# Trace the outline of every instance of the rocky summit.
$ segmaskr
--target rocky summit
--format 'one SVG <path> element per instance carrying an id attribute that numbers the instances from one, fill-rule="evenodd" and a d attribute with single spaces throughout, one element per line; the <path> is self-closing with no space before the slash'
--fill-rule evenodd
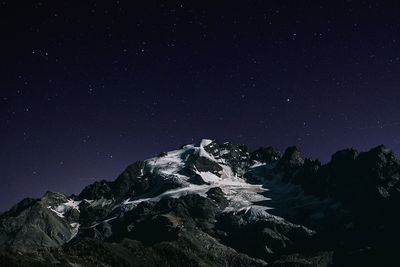
<path id="1" fill-rule="evenodd" d="M 399 266 L 397 252 L 400 230 L 400 162 L 388 148 L 380 146 L 363 153 L 350 148 L 336 152 L 327 164 L 305 158 L 296 147 L 290 147 L 282 153 L 270 147 L 250 151 L 246 146 L 203 139 L 199 144 L 184 146 L 175 151 L 164 152 L 153 158 L 133 163 L 113 181 L 98 181 L 84 188 L 80 194 L 70 196 L 56 192 L 46 192 L 41 199 L 26 198 L 0 215 L 0 266 L 268 266 Z"/>

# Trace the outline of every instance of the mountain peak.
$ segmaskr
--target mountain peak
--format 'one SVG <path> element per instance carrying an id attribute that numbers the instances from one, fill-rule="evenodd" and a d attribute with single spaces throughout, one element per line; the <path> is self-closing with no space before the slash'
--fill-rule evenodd
<path id="1" fill-rule="evenodd" d="M 299 149 L 295 146 L 292 146 L 287 148 L 282 156 L 277 163 L 276 168 L 276 170 L 286 170 L 296 168 L 302 166 L 304 163 L 304 158 L 302 154 Z"/>
<path id="2" fill-rule="evenodd" d="M 200 141 L 200 145 L 198 146 L 203 147 L 204 147 L 209 145 L 214 142 L 215 142 L 215 140 L 207 139 L 203 139 Z"/>

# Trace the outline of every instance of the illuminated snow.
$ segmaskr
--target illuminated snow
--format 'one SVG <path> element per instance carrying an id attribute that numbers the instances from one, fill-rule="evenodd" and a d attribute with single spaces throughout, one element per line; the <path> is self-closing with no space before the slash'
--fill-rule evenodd
<path id="1" fill-rule="evenodd" d="M 153 197 L 130 200 L 129 198 L 124 201 L 122 205 L 133 207 L 142 202 L 147 201 L 151 201 L 156 202 L 165 197 L 172 197 L 176 198 L 188 194 L 196 193 L 205 196 L 207 191 L 211 188 L 216 187 L 220 187 L 229 201 L 229 205 L 225 211 L 239 210 L 251 208 L 265 210 L 270 208 L 263 206 L 256 205 L 253 203 L 270 199 L 259 194 L 268 190 L 259 185 L 248 184 L 243 178 L 237 176 L 227 164 L 225 159 L 217 159 L 211 154 L 206 151 L 204 147 L 209 145 L 214 141 L 207 139 L 203 139 L 198 146 L 188 145 L 179 150 L 172 151 L 163 156 L 150 159 L 146 161 L 146 165 L 149 171 L 160 174 L 167 179 L 175 178 L 182 183 L 180 188 L 169 190 L 159 195 Z M 215 162 L 222 167 L 222 171 L 219 176 L 210 172 L 197 172 L 207 184 L 203 185 L 196 185 L 188 182 L 189 177 L 177 173 L 186 166 L 188 157 L 195 154 Z M 258 162 L 251 167 L 255 167 L 264 165 Z M 230 153 L 225 149 L 219 155 Z"/>
<path id="2" fill-rule="evenodd" d="M 66 212 L 71 209 L 74 209 L 78 211 L 79 213 L 79 205 L 81 201 L 75 201 L 71 199 L 68 199 L 67 202 L 63 203 L 59 205 L 54 208 L 50 206 L 48 206 L 49 209 L 55 213 L 56 213 L 56 215 L 62 218 L 64 217 L 65 212 Z"/>

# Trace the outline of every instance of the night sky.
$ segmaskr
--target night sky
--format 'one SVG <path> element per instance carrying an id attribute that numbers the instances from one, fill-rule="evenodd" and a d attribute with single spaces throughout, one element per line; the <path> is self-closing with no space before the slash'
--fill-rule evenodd
<path id="1" fill-rule="evenodd" d="M 0 212 L 25 197 L 39 197 L 47 190 L 77 193 L 86 185 L 100 179 L 114 179 L 129 164 L 204 138 L 248 144 L 251 148 L 270 145 L 282 150 L 289 145 L 296 145 L 309 157 L 327 161 L 336 150 L 348 147 L 367 149 L 383 143 L 398 153 L 400 148 L 400 2 L 395 1 L 197 1 L 136 1 L 0 1 Z"/>

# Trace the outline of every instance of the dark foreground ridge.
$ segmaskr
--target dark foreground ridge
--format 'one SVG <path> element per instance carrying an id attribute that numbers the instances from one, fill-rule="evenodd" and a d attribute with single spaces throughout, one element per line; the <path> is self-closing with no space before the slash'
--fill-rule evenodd
<path id="1" fill-rule="evenodd" d="M 283 154 L 270 147 L 250 151 L 246 146 L 202 140 L 200 144 L 183 146 L 180 150 L 162 153 L 157 157 L 132 164 L 114 181 L 98 181 L 88 186 L 77 196 L 67 196 L 61 193 L 48 192 L 40 199 L 25 199 L 0 216 L 0 266 L 267 266 L 399 266 L 397 253 L 400 234 L 400 181 L 400 162 L 391 151 L 382 145 L 365 152 L 349 149 L 336 152 L 329 163 L 323 165 L 319 162 L 304 158 L 296 147 L 290 147 Z"/>

